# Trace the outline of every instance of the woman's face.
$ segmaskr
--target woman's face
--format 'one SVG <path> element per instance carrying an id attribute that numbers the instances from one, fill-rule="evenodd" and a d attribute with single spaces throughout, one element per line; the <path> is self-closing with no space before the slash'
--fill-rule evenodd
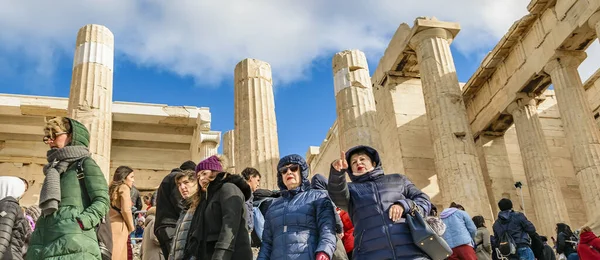
<path id="1" fill-rule="evenodd" d="M 350 161 L 352 171 L 353 175 L 358 176 L 362 175 L 374 169 L 373 163 L 369 157 L 365 154 L 359 153 L 351 156 Z"/>
<path id="2" fill-rule="evenodd" d="M 124 183 L 130 187 L 133 187 L 134 181 L 134 172 L 132 172 L 125 178 Z"/>
<path id="3" fill-rule="evenodd" d="M 282 176 L 283 182 L 285 186 L 286 186 L 288 190 L 292 190 L 296 188 L 300 185 L 301 181 L 300 174 L 300 166 L 297 164 L 289 164 L 279 169 L 278 171 Z"/>
<path id="4" fill-rule="evenodd" d="M 44 143 L 48 144 L 51 149 L 54 148 L 62 148 L 66 146 L 71 140 L 71 138 L 69 134 L 65 132 L 61 132 L 59 133 L 53 133 L 53 136 L 48 135 L 44 136 Z"/>
<path id="5" fill-rule="evenodd" d="M 206 188 L 209 183 L 215 179 L 219 172 L 217 171 L 207 170 L 203 170 L 198 172 L 198 183 L 202 188 Z"/>

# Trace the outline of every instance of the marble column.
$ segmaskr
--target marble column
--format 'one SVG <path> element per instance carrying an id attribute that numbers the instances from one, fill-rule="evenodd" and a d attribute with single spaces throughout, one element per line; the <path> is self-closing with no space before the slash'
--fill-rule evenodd
<path id="1" fill-rule="evenodd" d="M 113 66 L 114 56 L 114 35 L 109 29 L 100 25 L 90 24 L 81 28 L 77 34 L 76 47 L 74 58 L 68 106 L 68 116 L 81 122 L 90 131 L 90 140 L 89 149 L 92 156 L 102 171 L 106 179 L 110 182 L 110 164 L 112 121 Z"/>
<path id="2" fill-rule="evenodd" d="M 200 134 L 200 150 L 201 160 L 203 160 L 211 156 L 219 154 L 218 153 L 218 147 L 220 143 L 221 136 L 221 132 L 217 131 L 207 131 L 209 132 L 204 132 Z"/>
<path id="3" fill-rule="evenodd" d="M 565 201 L 557 178 L 554 173 L 549 150 L 538 115 L 537 106 L 535 99 L 529 97 L 524 93 L 519 93 L 516 100 L 508 106 L 508 112 L 513 116 L 526 177 L 529 190 L 532 200 L 534 209 L 538 222 L 536 228 L 540 234 L 549 236 L 555 232 L 555 227 L 556 223 L 569 223 L 569 217 L 567 213 Z"/>
<path id="4" fill-rule="evenodd" d="M 223 136 L 223 154 L 224 156 L 227 160 L 228 164 L 226 170 L 227 171 L 231 173 L 235 173 L 235 155 L 234 157 L 235 149 L 235 130 L 231 130 L 226 132 L 225 132 Z"/>
<path id="5" fill-rule="evenodd" d="M 261 174 L 261 186 L 267 189 L 277 189 L 277 172 L 276 168 L 279 161 L 279 150 L 272 80 L 271 66 L 267 63 L 256 59 L 244 59 L 236 65 L 234 73 L 234 82 L 235 116 L 234 120 L 235 142 L 235 166 L 239 169 L 250 167 L 257 169 Z"/>
<path id="6" fill-rule="evenodd" d="M 579 186 L 588 219 L 600 212 L 600 133 L 594 119 L 577 68 L 586 57 L 585 52 L 579 51 L 557 51 L 556 54 L 544 69 L 551 77 L 557 101 L 557 103 L 563 124 L 568 145 L 571 153 L 576 175 L 579 182 Z"/>
<path id="7" fill-rule="evenodd" d="M 364 53 L 358 50 L 345 50 L 334 55 L 332 63 L 334 78 L 334 86 L 336 102 L 336 106 L 340 143 L 340 149 L 345 150 L 357 145 L 367 145 L 381 151 L 382 147 L 376 119 L 376 108 L 367 61 Z"/>
<path id="8" fill-rule="evenodd" d="M 595 30 L 597 37 L 600 41 L 600 11 L 598 11 L 592 15 L 588 21 L 588 25 Z"/>
<path id="9" fill-rule="evenodd" d="M 457 77 L 454 63 L 450 48 L 450 43 L 458 29 L 452 31 L 443 27 L 434 27 L 438 23 L 442 26 L 449 23 L 430 20 L 427 26 L 419 26 L 418 31 L 410 40 L 410 46 L 415 50 L 418 59 L 425 103 L 434 149 L 434 157 L 441 194 L 444 201 L 462 204 L 471 215 L 482 215 L 490 224 L 492 221 L 492 213 L 473 137 L 467 117 L 466 109 Z"/>

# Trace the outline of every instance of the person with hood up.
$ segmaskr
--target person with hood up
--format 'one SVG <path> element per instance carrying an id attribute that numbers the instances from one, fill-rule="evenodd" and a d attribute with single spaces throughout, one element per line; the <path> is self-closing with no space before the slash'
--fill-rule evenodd
<path id="1" fill-rule="evenodd" d="M 333 162 L 330 169 L 328 191 L 335 204 L 350 214 L 355 226 L 353 260 L 368 259 L 430 259 L 427 255 L 415 245 L 404 217 L 415 209 L 424 217 L 429 213 L 431 205 L 429 197 L 415 186 L 406 176 L 399 174 L 384 174 L 381 161 L 378 152 L 373 148 L 366 146 L 357 146 L 349 149 L 346 153 L 342 152 L 339 159 Z M 346 172 L 353 182 L 347 184 L 346 177 Z"/>
<path id="2" fill-rule="evenodd" d="M 600 259 L 600 238 L 595 235 L 590 227 L 586 226 L 581 229 L 580 239 L 579 244 L 577 248 L 577 252 L 579 256 L 579 259 L 584 260 L 595 260 Z"/>
<path id="3" fill-rule="evenodd" d="M 342 241 L 344 234 L 344 225 L 340 216 L 336 209 L 338 207 L 333 204 L 333 208 L 335 212 L 335 218 L 336 222 L 335 229 L 337 234 L 337 238 L 336 249 L 332 258 L 332 260 L 347 260 L 348 256 L 345 251 L 344 244 Z M 311 188 L 314 189 L 327 191 L 328 181 L 322 174 L 316 173 L 311 179 Z"/>
<path id="4" fill-rule="evenodd" d="M 22 251 L 24 247 L 27 235 L 31 229 L 28 222 L 25 217 L 24 213 L 19 204 L 19 200 L 26 190 L 26 183 L 20 178 L 12 176 L 0 176 L 0 259 L 23 259 L 24 252 Z"/>
<path id="5" fill-rule="evenodd" d="M 571 229 L 567 224 L 563 223 L 556 223 L 557 239 L 557 253 L 566 255 L 567 260 L 576 260 L 578 259 L 576 247 L 577 245 L 577 237 L 573 233 Z"/>
<path id="6" fill-rule="evenodd" d="M 262 245 L 257 259 L 264 260 L 294 259 L 321 260 L 331 260 L 336 247 L 335 220 L 333 205 L 326 191 L 310 188 L 309 175 L 309 169 L 307 163 L 300 155 L 293 154 L 284 157 L 278 162 L 277 184 L 281 191 L 281 196 L 273 201 L 265 217 Z"/>
<path id="7" fill-rule="evenodd" d="M 177 173 L 175 180 L 183 199 L 184 211 L 181 215 L 179 220 L 178 220 L 172 245 L 168 259 L 171 260 L 182 260 L 187 239 L 195 209 L 191 207 L 189 198 L 193 196 L 198 190 L 198 184 L 195 171 L 189 170 L 185 170 L 185 171 Z"/>
<path id="8" fill-rule="evenodd" d="M 177 168 L 173 169 L 170 174 L 164 177 L 156 193 L 156 212 L 154 232 L 159 242 L 164 256 L 168 256 L 172 243 L 176 228 L 177 222 L 184 209 L 184 205 L 182 203 L 182 197 L 180 193 L 175 180 L 175 176 L 179 173 L 186 170 L 190 170 L 194 171 L 196 167 L 195 163 L 191 161 L 186 161 Z"/>
<path id="9" fill-rule="evenodd" d="M 473 241 L 477 232 L 477 228 L 468 214 L 464 211 L 462 206 L 453 202 L 452 202 L 449 208 L 443 210 L 440 217 L 446 226 L 446 230 L 443 236 L 444 239 L 452 250 L 452 255 L 447 259 L 452 260 L 477 260 L 477 257 L 473 247 Z"/>
<path id="10" fill-rule="evenodd" d="M 88 130 L 78 121 L 64 117 L 58 117 L 48 121 L 44 129 L 45 133 L 43 140 L 51 148 L 47 153 L 48 164 L 44 168 L 45 178 L 40 193 L 39 204 L 42 214 L 36 223 L 36 227 L 31 236 L 26 258 L 31 260 L 52 259 L 68 260 L 73 259 L 101 259 L 101 254 L 97 239 L 95 228 L 108 212 L 109 204 L 108 185 L 103 173 L 96 163 L 91 157 L 88 149 L 90 136 Z M 80 184 L 78 177 L 83 177 L 82 181 L 85 185 L 85 194 Z M 81 169 L 77 165 L 81 159 Z M 79 173 L 79 169 L 84 171 Z"/>
<path id="11" fill-rule="evenodd" d="M 243 260 L 251 260 L 253 256 L 250 245 L 250 241 L 244 213 L 245 203 L 251 196 L 251 189 L 242 176 L 223 172 L 220 158 L 216 156 L 211 156 L 199 163 L 196 168 L 198 179 L 199 191 L 191 197 L 192 203 L 191 208 L 195 208 L 184 252 L 184 259 Z"/>
<path id="12" fill-rule="evenodd" d="M 498 243 L 506 231 L 513 239 L 517 248 L 516 256 L 511 256 L 510 258 L 516 258 L 528 260 L 534 260 L 535 258 L 534 254 L 531 248 L 531 240 L 530 236 L 534 236 L 537 234 L 534 226 L 526 217 L 523 213 L 513 211 L 513 205 L 511 199 L 503 198 L 497 203 L 500 210 L 498 217 L 493 226 L 494 237 Z"/>
<path id="13" fill-rule="evenodd" d="M 155 221 L 156 207 L 150 207 L 146 213 L 145 224 L 146 229 L 150 232 L 144 232 L 141 246 L 140 251 L 140 256 L 141 260 L 163 260 L 166 258 L 162 256 L 162 251 L 160 247 L 160 244 L 155 235 L 154 232 L 151 232 L 153 229 Z"/>

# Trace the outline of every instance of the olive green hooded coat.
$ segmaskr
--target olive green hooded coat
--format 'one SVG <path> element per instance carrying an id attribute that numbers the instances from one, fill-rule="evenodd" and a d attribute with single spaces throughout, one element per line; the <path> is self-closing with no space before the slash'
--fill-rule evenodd
<path id="1" fill-rule="evenodd" d="M 82 193 L 77 175 L 77 163 L 72 163 L 65 172 L 61 174 L 60 180 L 61 194 L 61 200 L 57 211 L 50 215 L 40 217 L 37 222 L 35 230 L 31 236 L 26 257 L 29 260 L 37 260 L 46 259 L 50 260 L 101 259 L 100 252 L 96 236 L 95 229 L 102 217 L 108 213 L 109 205 L 109 199 L 107 182 L 101 170 L 93 159 L 88 158 L 83 161 L 84 179 L 89 197 Z M 79 122 L 69 118 L 72 128 L 72 142 L 68 145 L 89 147 L 89 131 Z M 83 229 L 79 226 L 78 221 L 82 224 Z"/>

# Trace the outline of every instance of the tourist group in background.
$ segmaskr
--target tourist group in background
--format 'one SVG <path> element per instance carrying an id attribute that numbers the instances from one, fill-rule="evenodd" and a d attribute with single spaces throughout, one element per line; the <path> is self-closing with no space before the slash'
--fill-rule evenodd
<path id="1" fill-rule="evenodd" d="M 351 147 L 332 163 L 328 178 L 318 173 L 312 175 L 304 158 L 295 154 L 282 157 L 277 166 L 277 190 L 260 189 L 261 173 L 250 166 L 238 174 L 226 172 L 219 156 L 211 156 L 200 162 L 186 161 L 165 176 L 156 192 L 143 195 L 135 188 L 135 170 L 127 166 L 118 166 L 108 186 L 104 175 L 89 153 L 89 132 L 80 122 L 66 117 L 59 117 L 46 121 L 43 140 L 49 147 L 38 204 L 25 208 L 18 203 L 28 188 L 28 182 L 22 178 L 9 176 L 0 177 L 0 260 L 11 259 L 107 259 L 124 260 L 136 257 L 143 259 L 196 260 L 207 259 L 246 260 L 311 259 L 318 260 L 349 259 L 366 260 L 389 259 L 521 259 L 526 260 L 566 259 L 600 259 L 600 240 L 588 226 L 574 232 L 566 223 L 558 223 L 550 245 L 546 236 L 540 236 L 524 214 L 513 210 L 512 200 L 503 199 L 498 202 L 499 213 L 495 222 L 488 225 L 482 216 L 471 217 L 463 206 L 454 202 L 440 212 L 427 195 L 419 189 L 404 175 L 384 173 L 378 151 L 368 146 Z"/>

